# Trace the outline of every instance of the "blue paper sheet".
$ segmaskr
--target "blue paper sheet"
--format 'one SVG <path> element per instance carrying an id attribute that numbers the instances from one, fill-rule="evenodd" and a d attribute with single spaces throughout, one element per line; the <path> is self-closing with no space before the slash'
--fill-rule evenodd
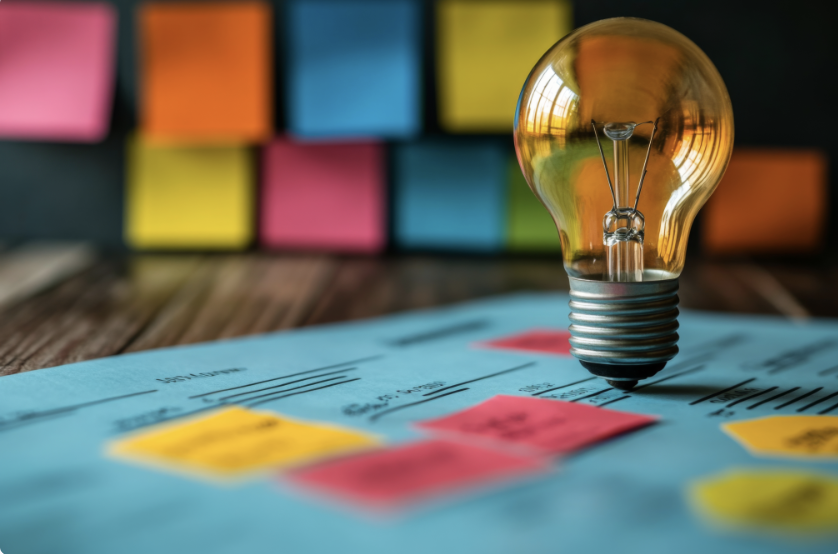
<path id="1" fill-rule="evenodd" d="M 410 423 L 463 409 L 498 394 L 526 395 L 584 380 L 591 376 L 572 358 L 475 348 L 474 343 L 538 327 L 567 327 L 567 296 L 559 294 L 524 294 L 357 323 L 325 326 L 250 338 L 126 355 L 0 378 L 0 550 L 10 553 L 161 553 L 478 552 L 485 553 L 620 552 L 653 554 L 726 552 L 746 553 L 835 552 L 838 538 L 787 539 L 744 532 L 717 532 L 707 527 L 687 506 L 686 483 L 732 467 L 792 467 L 838 474 L 837 464 L 756 458 L 719 429 L 722 422 L 771 414 L 838 412 L 836 397 L 811 405 L 838 390 L 835 356 L 838 349 L 838 322 L 824 321 L 800 325 L 777 319 L 686 312 L 681 315 L 682 352 L 665 370 L 630 393 L 610 390 L 606 382 L 593 379 L 540 394 L 661 417 L 660 423 L 609 441 L 562 460 L 556 471 L 540 477 L 459 496 L 390 519 L 376 520 L 361 511 L 308 498 L 267 478 L 236 487 L 223 487 L 110 459 L 104 455 L 105 444 L 135 428 L 217 406 L 228 395 L 264 388 L 266 379 L 279 384 L 306 376 L 337 375 L 344 378 L 287 392 L 283 387 L 236 397 L 238 402 L 300 418 L 329 422 L 373 432 L 396 444 L 419 436 Z M 731 405 L 754 389 L 801 387 L 784 398 L 756 405 L 769 395 Z M 785 405 L 798 394 L 816 389 L 805 401 Z M 445 382 L 430 393 L 422 384 Z"/>
<path id="2" fill-rule="evenodd" d="M 421 129 L 421 3 L 417 0 L 291 0 L 288 6 L 288 75 L 286 81 L 288 96 L 288 119 L 291 133 L 308 138 L 365 137 L 406 138 L 416 135 Z"/>
<path id="3" fill-rule="evenodd" d="M 395 237 L 400 246 L 407 248 L 450 250 L 494 251 L 500 249 L 504 241 L 506 223 L 507 153 L 502 143 L 490 139 L 467 140 L 433 140 L 397 145 L 395 152 Z"/>

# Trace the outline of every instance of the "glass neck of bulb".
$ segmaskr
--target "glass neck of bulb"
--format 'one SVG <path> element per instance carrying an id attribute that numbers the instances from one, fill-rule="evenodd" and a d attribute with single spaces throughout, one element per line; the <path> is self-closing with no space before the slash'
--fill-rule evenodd
<path id="1" fill-rule="evenodd" d="M 608 276 L 608 281 L 629 282 L 642 281 L 643 271 L 643 245 L 645 222 L 643 215 L 632 206 L 633 200 L 630 195 L 629 178 L 630 174 L 629 155 L 629 141 L 637 124 L 631 123 L 607 123 L 604 127 L 604 134 L 612 140 L 613 152 L 613 192 L 614 208 L 605 215 L 603 222 L 603 238 L 606 249 Z"/>

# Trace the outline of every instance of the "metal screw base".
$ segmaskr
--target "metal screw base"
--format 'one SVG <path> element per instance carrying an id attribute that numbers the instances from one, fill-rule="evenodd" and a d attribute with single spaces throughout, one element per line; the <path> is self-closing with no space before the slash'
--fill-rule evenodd
<path id="1" fill-rule="evenodd" d="M 594 375 L 605 378 L 613 387 L 629 391 L 638 381 L 656 375 L 677 353 L 678 279 L 637 282 L 614 282 L 590 280 L 570 277 L 570 312 L 571 353 Z"/>

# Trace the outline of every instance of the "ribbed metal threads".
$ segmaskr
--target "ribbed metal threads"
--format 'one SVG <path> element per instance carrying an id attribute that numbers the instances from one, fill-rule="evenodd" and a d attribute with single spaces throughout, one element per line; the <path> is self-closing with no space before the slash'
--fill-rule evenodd
<path id="1" fill-rule="evenodd" d="M 678 327 L 678 279 L 626 283 L 588 280 L 570 277 L 570 287 L 571 353 L 581 361 L 602 364 L 649 364 L 664 363 L 677 355 Z"/>

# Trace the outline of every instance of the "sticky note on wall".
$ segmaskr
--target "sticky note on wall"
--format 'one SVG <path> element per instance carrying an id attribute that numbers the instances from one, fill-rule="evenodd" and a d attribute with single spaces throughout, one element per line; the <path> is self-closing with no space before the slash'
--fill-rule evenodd
<path id="1" fill-rule="evenodd" d="M 516 160 L 512 159 L 509 164 L 508 175 L 508 194 L 507 231 L 506 240 L 507 248 L 514 251 L 559 251 L 561 247 L 556 227 L 551 216 L 546 208 L 530 190 Z"/>
<path id="2" fill-rule="evenodd" d="M 272 132 L 272 58 L 271 11 L 268 5 L 259 1 L 246 0 L 239 2 L 150 3 L 142 6 L 139 11 L 141 75 L 140 116 L 143 134 L 157 140 L 218 143 L 255 142 L 267 138 Z"/>
<path id="3" fill-rule="evenodd" d="M 395 148 L 395 209 L 394 220 L 396 240 L 401 247 L 423 249 L 493 251 L 500 249 L 504 241 L 505 219 L 507 152 L 502 143 L 485 138 L 465 141 L 439 140 L 400 144 Z"/>
<path id="4" fill-rule="evenodd" d="M 129 144 L 129 159 L 126 207 L 126 237 L 130 245 L 139 248 L 165 249 L 169 248 L 228 249 L 245 247 L 250 241 L 253 233 L 253 218 L 254 174 L 250 152 L 244 147 L 202 146 L 204 147 L 151 145 L 141 137 L 134 137 Z"/>
<path id="5" fill-rule="evenodd" d="M 341 251 L 374 252 L 381 250 L 386 244 L 384 146 L 379 143 L 299 143 L 286 139 L 278 139 L 266 146 L 263 155 L 263 180 L 261 210 L 261 241 L 268 246 L 279 248 L 320 249 Z"/>
<path id="6" fill-rule="evenodd" d="M 110 5 L 103 3 L 27 2 L 3 3 L 0 17 L 0 137 L 58 141 L 93 142 L 102 140 L 108 133 L 114 87 L 116 13 Z"/>
<path id="7" fill-rule="evenodd" d="M 437 3 L 437 40 L 438 106 L 441 127 L 450 132 L 511 131 L 517 99 L 528 74 L 540 57 L 556 42 L 572 29 L 571 2 L 564 0 L 496 0 L 489 2 L 477 2 L 470 0 L 442 0 Z"/>
<path id="8" fill-rule="evenodd" d="M 724 178 L 702 212 L 702 242 L 706 252 L 716 254 L 763 253 L 767 254 L 815 252 L 823 243 L 826 221 L 828 189 L 827 160 L 819 151 L 763 148 L 739 148 L 734 151 Z"/>
<path id="9" fill-rule="evenodd" d="M 421 2 L 417 0 L 292 0 L 288 5 L 288 75 L 286 80 L 288 104 L 287 118 L 292 134 L 307 137 L 409 137 L 419 132 L 421 124 Z"/>

